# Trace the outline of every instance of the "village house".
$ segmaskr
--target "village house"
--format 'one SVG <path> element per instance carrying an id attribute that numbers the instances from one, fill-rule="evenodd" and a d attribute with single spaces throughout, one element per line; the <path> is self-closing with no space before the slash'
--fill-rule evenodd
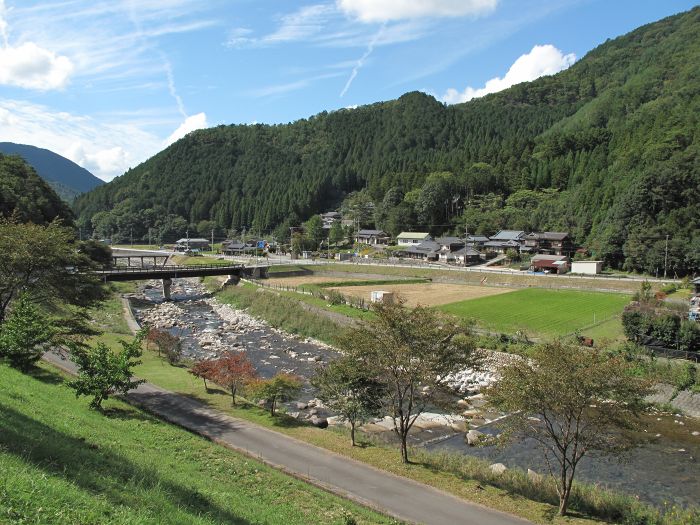
<path id="1" fill-rule="evenodd" d="M 221 252 L 225 255 L 239 255 L 244 253 L 246 248 L 246 244 L 239 240 L 224 240 L 221 245 Z"/>
<path id="2" fill-rule="evenodd" d="M 427 233 L 421 232 L 401 232 L 397 237 L 397 244 L 400 246 L 406 246 L 417 245 L 425 241 L 432 240 L 431 236 Z"/>
<path id="3" fill-rule="evenodd" d="M 482 235 L 467 235 L 467 245 L 472 246 L 478 249 L 483 248 L 484 244 L 490 240 L 489 237 Z"/>
<path id="4" fill-rule="evenodd" d="M 432 240 L 427 240 L 415 245 L 408 245 L 402 250 L 396 252 L 397 255 L 413 259 L 430 260 L 438 260 L 441 247 L 438 243 Z"/>
<path id="5" fill-rule="evenodd" d="M 452 262 L 458 265 L 467 265 L 480 264 L 482 261 L 480 252 L 474 248 L 469 246 L 467 246 L 455 251 L 450 254 L 452 259 L 447 258 L 447 262 Z"/>
<path id="6" fill-rule="evenodd" d="M 320 213 L 320 217 L 322 221 L 322 228 L 325 236 L 328 236 L 328 233 L 334 223 L 341 221 L 342 217 L 340 213 L 335 211 Z"/>
<path id="7" fill-rule="evenodd" d="M 379 230 L 362 229 L 357 232 L 355 236 L 355 241 L 360 244 L 379 245 L 387 245 L 391 237 L 383 231 Z"/>
<path id="8" fill-rule="evenodd" d="M 519 251 L 524 242 L 525 235 L 525 231 L 502 230 L 492 237 L 488 241 L 484 242 L 483 247 L 488 250 L 498 253 L 504 253 L 509 250 L 512 249 Z"/>
<path id="9" fill-rule="evenodd" d="M 570 256 L 573 251 L 573 245 L 568 232 L 543 232 L 543 233 L 533 232 L 525 236 L 522 252 L 541 253 L 545 253 L 557 255 L 565 255 Z"/>
<path id="10" fill-rule="evenodd" d="M 175 246 L 175 251 L 180 251 L 180 252 L 197 250 L 196 251 L 206 251 L 210 250 L 210 242 L 208 239 L 200 238 L 182 238 L 177 240 Z"/>

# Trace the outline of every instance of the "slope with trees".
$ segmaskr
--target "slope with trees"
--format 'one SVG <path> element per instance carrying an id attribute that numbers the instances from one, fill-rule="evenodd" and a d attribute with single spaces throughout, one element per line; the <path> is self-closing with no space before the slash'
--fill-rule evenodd
<path id="1" fill-rule="evenodd" d="M 9 155 L 17 155 L 23 158 L 65 201 L 72 202 L 76 196 L 104 184 L 102 180 L 72 161 L 52 151 L 34 146 L 7 142 L 0 142 L 0 152 Z"/>
<path id="2" fill-rule="evenodd" d="M 186 227 L 208 219 L 222 229 L 269 231 L 277 226 L 281 235 L 315 213 L 337 206 L 354 191 L 372 204 L 370 220 L 391 233 L 414 227 L 437 234 L 449 231 L 491 233 L 500 228 L 566 231 L 608 265 L 652 273 L 662 266 L 668 236 L 668 268 L 672 273 L 691 273 L 700 269 L 700 174 L 697 142 L 700 77 L 700 7 L 646 26 L 599 46 L 564 72 L 459 105 L 445 106 L 425 93 L 411 92 L 393 101 L 321 114 L 286 125 L 223 126 L 194 132 L 112 182 L 79 198 L 76 204 L 82 226 L 122 238 L 133 229 L 134 235 L 145 237 L 150 227 L 161 237 L 181 235 Z"/>

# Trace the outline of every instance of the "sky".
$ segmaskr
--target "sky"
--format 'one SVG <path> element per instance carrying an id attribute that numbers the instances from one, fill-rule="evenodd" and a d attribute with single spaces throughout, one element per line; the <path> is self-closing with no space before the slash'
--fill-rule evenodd
<path id="1" fill-rule="evenodd" d="M 0 140 L 40 146 L 65 156 L 107 181 L 134 167 L 192 130 L 226 124 L 285 123 L 326 111 L 394 99 L 409 91 L 421 90 L 448 104 L 458 103 L 566 69 L 599 44 L 649 22 L 692 8 L 696 2 L 679 0 L 193 0 L 0 0 Z"/>

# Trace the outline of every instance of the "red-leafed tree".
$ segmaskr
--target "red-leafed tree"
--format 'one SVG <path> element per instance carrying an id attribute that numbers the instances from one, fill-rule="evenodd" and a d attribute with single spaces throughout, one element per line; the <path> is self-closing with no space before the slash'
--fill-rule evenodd
<path id="1" fill-rule="evenodd" d="M 189 373 L 203 380 L 206 392 L 208 389 L 207 380 L 215 381 L 215 369 L 213 360 L 201 360 L 196 362 L 195 362 L 189 371 Z"/>
<path id="2" fill-rule="evenodd" d="M 257 373 L 252 363 L 241 353 L 228 352 L 219 358 L 210 362 L 213 369 L 213 380 L 221 386 L 230 390 L 232 395 L 232 405 L 235 405 L 235 397 L 239 388 L 257 377 Z"/>

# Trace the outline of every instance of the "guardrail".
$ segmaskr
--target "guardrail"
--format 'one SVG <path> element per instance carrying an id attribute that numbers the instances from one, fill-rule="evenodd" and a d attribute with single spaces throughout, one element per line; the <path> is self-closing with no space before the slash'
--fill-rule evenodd
<path id="1" fill-rule="evenodd" d="M 205 264 L 201 265 L 168 265 L 152 267 L 142 266 L 144 267 L 128 266 L 99 270 L 95 273 L 103 274 L 120 273 L 160 273 L 172 271 L 192 271 L 212 269 L 248 269 L 257 267 L 255 266 L 247 266 L 243 264 L 237 264 L 233 265 L 225 264 Z"/>

